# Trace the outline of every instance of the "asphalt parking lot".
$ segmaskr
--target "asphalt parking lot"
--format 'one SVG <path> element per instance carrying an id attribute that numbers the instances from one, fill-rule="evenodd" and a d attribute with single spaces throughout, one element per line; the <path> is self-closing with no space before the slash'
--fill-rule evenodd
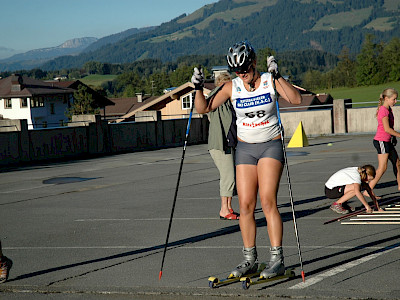
<path id="1" fill-rule="evenodd" d="M 289 298 L 298 299 L 400 299 L 400 292 L 398 271 L 400 266 L 400 224 L 373 224 L 345 225 L 337 221 L 324 225 L 324 223 L 340 216 L 328 209 L 332 201 L 324 197 L 324 184 L 330 175 L 341 168 L 369 163 L 377 167 L 377 155 L 372 143 L 372 134 L 329 136 L 310 138 L 308 147 L 287 149 L 288 159 L 306 282 L 302 282 L 286 175 L 284 171 L 277 200 L 284 224 L 284 236 L 285 266 L 295 268 L 295 278 L 256 285 L 245 291 L 239 282 L 211 289 L 208 285 L 209 276 L 225 277 L 242 258 L 242 244 L 238 221 L 219 220 L 218 172 L 204 144 L 187 147 L 173 221 L 161 281 L 159 275 L 163 251 L 182 152 L 180 147 L 154 151 L 130 153 L 83 160 L 28 166 L 4 170 L 0 174 L 0 234 L 4 254 L 14 261 L 8 282 L 0 284 L 0 299 L 215 299 L 225 297 L 236 299 L 266 297 L 273 299 Z M 400 202 L 400 195 L 390 166 L 374 191 L 389 203 Z M 256 208 L 258 253 L 261 260 L 268 258 L 269 243 L 262 211 Z M 361 207 L 361 203 L 355 198 L 350 201 L 351 206 Z M 233 201 L 234 209 L 238 209 L 237 196 Z"/>

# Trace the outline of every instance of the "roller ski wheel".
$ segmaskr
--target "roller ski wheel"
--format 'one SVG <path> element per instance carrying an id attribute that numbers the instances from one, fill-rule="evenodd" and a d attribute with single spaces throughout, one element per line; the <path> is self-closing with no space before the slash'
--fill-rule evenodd
<path id="1" fill-rule="evenodd" d="M 242 282 L 242 287 L 244 290 L 248 290 L 252 285 L 260 284 L 278 280 L 286 279 L 294 277 L 295 275 L 294 269 L 286 269 L 284 274 L 277 276 L 269 278 L 259 277 L 258 279 L 254 280 L 249 276 L 244 276 L 240 278 L 241 284 Z"/>
<path id="2" fill-rule="evenodd" d="M 212 288 L 216 288 L 217 285 L 219 281 L 218 278 L 214 277 L 211 277 L 207 280 L 209 280 L 209 287 Z"/>
<path id="3" fill-rule="evenodd" d="M 261 263 L 258 268 L 257 272 L 241 276 L 242 277 L 236 277 L 231 274 L 226 278 L 221 280 L 216 277 L 209 277 L 208 280 L 208 284 L 210 288 L 216 288 L 220 286 L 226 285 L 241 281 L 241 278 L 245 277 L 247 278 L 251 278 L 258 277 L 262 271 L 266 267 L 266 263 Z"/>
<path id="4" fill-rule="evenodd" d="M 250 286 L 252 281 L 251 280 L 249 277 L 246 277 L 241 279 L 242 287 L 244 290 L 248 290 Z"/>

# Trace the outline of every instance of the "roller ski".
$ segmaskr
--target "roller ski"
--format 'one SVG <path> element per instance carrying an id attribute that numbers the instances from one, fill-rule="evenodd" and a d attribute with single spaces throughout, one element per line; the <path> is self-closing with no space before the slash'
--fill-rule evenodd
<path id="1" fill-rule="evenodd" d="M 227 278 L 220 280 L 216 277 L 209 277 L 208 282 L 209 280 L 209 287 L 214 288 L 220 286 L 229 284 L 239 282 L 243 276 L 251 278 L 259 276 L 266 266 L 266 264 L 259 264 L 257 258 L 257 252 L 255 247 L 250 248 L 243 248 L 244 261 L 239 264 L 231 273 Z"/>
<path id="2" fill-rule="evenodd" d="M 294 269 L 286 269 L 282 275 L 275 276 L 270 278 L 260 277 L 259 278 L 254 280 L 250 277 L 248 276 L 244 276 L 240 278 L 240 280 L 242 284 L 242 288 L 246 290 L 250 288 L 250 286 L 258 284 L 261 284 L 273 281 L 291 278 L 295 276 L 295 274 Z"/>
<path id="3" fill-rule="evenodd" d="M 238 277 L 231 274 L 226 278 L 221 280 L 216 277 L 209 277 L 208 279 L 210 288 L 215 288 L 233 283 L 239 282 L 243 278 L 254 278 L 259 276 L 262 270 L 266 267 L 266 263 L 261 263 L 263 264 L 259 264 L 258 269 L 253 273 L 241 276 Z"/>
<path id="4" fill-rule="evenodd" d="M 292 269 L 288 269 L 285 271 L 283 252 L 282 246 L 277 246 L 279 247 L 274 247 L 270 248 L 270 254 L 271 256 L 266 268 L 260 273 L 260 277 L 254 281 L 249 276 L 243 276 L 240 280 L 242 284 L 243 289 L 248 289 L 251 285 L 263 283 L 270 281 L 278 280 L 295 276 L 295 274 Z"/>

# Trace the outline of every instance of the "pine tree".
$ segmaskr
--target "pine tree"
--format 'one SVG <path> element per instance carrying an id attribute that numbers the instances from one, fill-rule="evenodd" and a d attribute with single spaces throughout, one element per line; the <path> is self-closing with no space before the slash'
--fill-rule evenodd
<path id="1" fill-rule="evenodd" d="M 366 39 L 364 43 L 360 53 L 357 57 L 357 63 L 358 65 L 356 75 L 358 85 L 369 85 L 374 84 L 374 78 L 377 73 L 378 69 L 378 65 L 377 61 L 378 55 L 378 46 L 373 42 L 374 36 L 370 34 L 366 34 Z"/>
<path id="2" fill-rule="evenodd" d="M 391 82 L 400 80 L 400 38 L 393 38 L 384 48 L 382 52 L 382 71 L 381 76 L 385 79 L 384 82 Z"/>
<path id="3" fill-rule="evenodd" d="M 351 60 L 350 58 L 349 49 L 345 46 L 339 56 L 339 61 L 337 66 L 334 71 L 335 75 L 335 86 L 348 87 L 352 87 L 356 86 L 357 82 L 356 75 L 357 74 L 353 71 L 356 70 L 356 62 Z"/>

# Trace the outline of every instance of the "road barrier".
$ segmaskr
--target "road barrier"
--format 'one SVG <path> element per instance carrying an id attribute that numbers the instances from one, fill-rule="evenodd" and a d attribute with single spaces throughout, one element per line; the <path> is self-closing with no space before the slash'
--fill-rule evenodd
<path id="1" fill-rule="evenodd" d="M 74 116 L 73 121 L 66 126 L 62 127 L 28 130 L 27 120 L 0 120 L 0 166 L 5 167 L 20 164 L 53 160 L 66 160 L 128 152 L 151 150 L 172 147 L 182 146 L 184 141 L 187 122 L 186 115 L 176 119 L 163 120 L 160 112 L 146 112 L 146 118 L 138 118 L 136 122 L 110 123 L 101 119 L 101 116 Z M 376 131 L 377 123 L 375 115 L 377 107 L 351 108 L 345 108 L 352 103 L 350 99 L 339 99 L 333 101 L 333 105 L 314 106 L 307 110 L 302 107 L 297 111 L 286 112 L 281 108 L 281 118 L 287 140 L 293 135 L 300 121 L 304 131 L 308 137 L 324 135 L 354 133 L 372 133 Z M 199 144 L 207 142 L 208 134 L 208 117 L 194 114 L 191 127 L 188 144 Z M 396 120 L 400 120 L 400 107 L 394 106 L 393 111 Z"/>

